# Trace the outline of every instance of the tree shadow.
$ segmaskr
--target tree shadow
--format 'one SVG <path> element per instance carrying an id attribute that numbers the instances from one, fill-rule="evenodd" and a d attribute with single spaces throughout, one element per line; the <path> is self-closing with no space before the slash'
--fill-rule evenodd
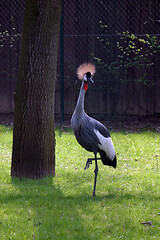
<path id="1" fill-rule="evenodd" d="M 134 199 L 134 203 L 147 199 L 147 201 L 153 201 L 153 195 L 148 192 L 138 192 L 140 193 L 125 191 L 122 192 L 115 190 L 114 186 L 109 189 L 106 194 L 97 192 L 96 196 L 92 198 L 92 192 L 88 191 L 93 187 L 88 188 L 84 191 L 85 178 L 80 177 L 81 173 L 77 173 L 74 179 L 74 183 L 71 184 L 69 188 L 73 188 L 73 192 L 68 192 L 59 187 L 55 183 L 56 177 L 49 177 L 42 179 L 34 179 L 32 180 L 24 178 L 20 180 L 13 177 L 11 183 L 13 188 L 1 197 L 1 202 L 7 209 L 12 208 L 16 218 L 16 224 L 13 220 L 14 229 L 18 228 L 18 224 L 23 220 L 25 227 L 28 231 L 27 236 L 33 236 L 38 239 L 84 239 L 89 240 L 92 236 L 92 232 L 94 232 L 94 238 L 99 239 L 101 231 L 94 228 L 94 221 L 101 221 L 98 215 L 101 210 L 102 212 L 104 207 L 107 207 L 106 214 L 112 212 L 113 216 L 121 213 L 117 213 L 116 206 L 124 206 L 124 202 L 128 205 Z M 69 177 L 67 173 L 64 177 L 69 183 L 73 177 Z M 159 199 L 158 194 L 154 198 L 158 203 Z M 82 192 L 77 192 L 77 187 L 80 189 L 83 188 Z M 80 181 L 82 182 L 77 186 L 75 184 Z M 66 182 L 63 187 L 66 187 Z M 132 221 L 131 224 L 130 228 L 132 228 Z M 115 223 L 113 219 L 113 225 Z"/>
<path id="2" fill-rule="evenodd" d="M 22 178 L 21 180 L 13 177 L 11 183 L 13 186 L 13 191 L 7 192 L 1 199 L 1 203 L 5 205 L 8 208 L 12 207 L 12 211 L 14 211 L 17 219 L 17 223 L 23 221 L 30 232 L 30 236 L 34 236 L 34 238 L 43 239 L 90 239 L 90 234 L 85 226 L 85 225 L 78 210 L 83 211 L 84 201 L 90 201 L 94 199 L 88 195 L 72 196 L 68 196 L 63 193 L 59 188 L 55 186 L 53 177 L 49 177 L 42 179 L 30 179 Z M 14 228 L 17 228 L 16 222 Z M 77 236 L 80 232 L 81 236 Z M 23 215 L 18 213 L 23 212 Z M 24 215 L 26 219 L 24 221 Z"/>

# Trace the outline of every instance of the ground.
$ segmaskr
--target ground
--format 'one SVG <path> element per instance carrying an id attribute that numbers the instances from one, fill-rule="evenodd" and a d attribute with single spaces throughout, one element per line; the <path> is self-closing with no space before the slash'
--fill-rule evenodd
<path id="1" fill-rule="evenodd" d="M 156 131 L 160 132 L 160 118 L 148 117 L 120 117 L 117 116 L 115 117 L 110 118 L 106 121 L 102 121 L 105 126 L 109 129 L 112 129 L 116 131 L 123 130 L 131 132 L 133 131 L 134 132 L 138 131 L 147 130 L 147 129 Z M 0 114 L 0 124 L 13 125 L 13 118 L 14 118 L 13 114 Z M 65 119 L 64 126 L 66 127 L 70 127 L 70 117 L 66 116 Z M 60 119 L 57 117 L 55 117 L 55 124 L 56 126 L 60 125 Z"/>

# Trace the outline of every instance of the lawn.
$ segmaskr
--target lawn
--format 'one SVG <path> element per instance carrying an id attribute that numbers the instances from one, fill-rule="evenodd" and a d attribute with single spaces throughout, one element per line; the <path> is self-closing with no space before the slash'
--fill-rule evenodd
<path id="1" fill-rule="evenodd" d="M 80 147 L 76 141 L 71 130 L 68 128 L 61 129 L 56 127 L 56 176 L 37 180 L 23 179 L 21 180 L 10 177 L 12 142 L 12 127 L 0 125 L 0 239 L 6 240 L 11 239 L 15 240 L 34 239 L 44 240 L 47 239 L 76 239 L 74 240 L 82 239 L 86 240 L 91 239 L 95 239 L 99 240 L 104 239 L 142 239 L 147 240 L 156 239 L 160 239 L 160 134 L 155 131 L 151 131 L 147 130 L 139 132 L 111 131 L 112 138 L 117 152 L 118 164 L 116 169 L 109 167 L 103 165 L 100 161 L 98 162 L 99 170 L 97 182 L 96 196 L 92 197 L 93 184 L 94 180 L 94 164 L 90 165 L 89 169 L 84 170 L 86 159 L 93 155 Z"/>

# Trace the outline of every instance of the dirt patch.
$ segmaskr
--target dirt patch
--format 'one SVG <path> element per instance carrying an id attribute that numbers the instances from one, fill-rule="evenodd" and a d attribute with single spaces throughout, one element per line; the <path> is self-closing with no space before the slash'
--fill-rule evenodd
<path id="1" fill-rule="evenodd" d="M 105 124 L 110 128 L 112 128 L 117 131 L 123 130 L 127 132 L 136 132 L 143 131 L 147 130 L 156 131 L 160 132 L 160 119 L 158 118 L 136 118 L 126 118 L 122 119 L 118 120 L 120 121 L 112 120 L 114 121 L 109 121 Z"/>
<path id="2" fill-rule="evenodd" d="M 14 115 L 13 114 L 9 114 L 5 113 L 7 114 L 0 114 L 0 124 L 10 125 L 14 125 L 13 124 Z"/>
<path id="3" fill-rule="evenodd" d="M 116 131 L 120 131 L 137 132 L 141 131 L 148 130 L 156 131 L 160 133 L 160 118 L 146 117 L 141 118 L 137 117 L 116 117 L 105 121 L 100 121 L 109 129 L 111 129 Z M 0 114 L 0 124 L 11 125 L 13 125 L 14 114 Z M 65 119 L 63 126 L 64 127 L 70 127 L 70 117 L 66 116 Z M 55 120 L 55 124 L 56 126 L 60 126 L 61 125 L 61 121 L 60 120 L 56 115 Z"/>

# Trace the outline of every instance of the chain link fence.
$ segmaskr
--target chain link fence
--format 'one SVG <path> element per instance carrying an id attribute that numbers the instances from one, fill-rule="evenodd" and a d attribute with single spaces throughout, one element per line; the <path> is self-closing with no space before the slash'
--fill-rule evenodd
<path id="1" fill-rule="evenodd" d="M 15 87 L 17 76 L 18 64 L 20 51 L 20 47 L 22 34 L 23 23 L 24 5 L 24 1 L 10 0 L 12 1 L 6 0 L 1 0 L 0 3 L 0 113 L 9 113 L 14 111 L 14 103 L 13 98 Z"/>
<path id="2" fill-rule="evenodd" d="M 114 116 L 119 115 L 160 116 L 160 70 L 159 66 L 160 58 L 160 4 L 159 0 L 123 0 L 119 1 L 115 0 L 111 1 L 95 0 L 90 1 L 78 0 L 72 0 L 68 1 L 64 0 L 63 7 L 63 20 L 61 28 L 60 44 L 58 66 L 55 108 L 55 113 L 58 117 L 61 113 L 69 117 L 73 112 L 78 95 L 81 82 L 77 80 L 76 74 L 76 70 L 79 65 L 84 62 L 92 62 L 96 64 L 97 71 L 94 78 L 94 84 L 90 86 L 86 95 L 85 108 L 87 113 L 104 118 L 109 115 Z M 14 110 L 13 103 L 13 96 L 17 75 L 17 70 L 21 36 L 22 32 L 24 5 L 26 1 L 2 1 L 0 11 L 1 24 L 0 37 L 1 48 L 0 59 L 0 112 L 10 112 Z M 64 76 L 64 84 L 62 81 L 62 76 Z"/>
<path id="3" fill-rule="evenodd" d="M 160 91 L 159 87 L 160 75 L 159 65 L 160 55 L 160 1 L 138 0 L 135 1 L 127 0 L 116 1 L 118 0 L 108 1 L 88 1 L 81 0 L 77 1 L 64 1 L 64 54 L 65 68 L 64 72 L 65 80 L 65 108 L 66 114 L 71 114 L 74 108 L 77 97 L 79 91 L 80 83 L 75 81 L 76 77 L 75 73 L 78 66 L 83 62 L 90 61 L 96 63 L 97 72 L 95 76 L 95 84 L 90 87 L 86 99 L 85 105 L 86 111 L 90 114 L 97 114 L 98 117 L 108 115 L 158 115 L 160 111 L 159 101 Z M 73 84 L 75 88 L 73 92 Z"/>

